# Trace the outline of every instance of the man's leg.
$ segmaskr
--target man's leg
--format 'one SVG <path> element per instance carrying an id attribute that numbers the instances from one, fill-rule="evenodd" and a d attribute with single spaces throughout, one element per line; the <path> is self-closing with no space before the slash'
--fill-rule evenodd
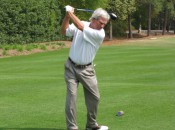
<path id="1" fill-rule="evenodd" d="M 96 121 L 97 112 L 99 101 L 100 96 L 97 83 L 96 75 L 92 65 L 90 66 L 89 66 L 83 70 L 80 74 L 80 81 L 83 85 L 84 89 L 85 100 L 87 109 L 87 122 L 86 126 L 92 128 L 92 127 L 96 127 L 98 125 Z"/>
<path id="2" fill-rule="evenodd" d="M 76 104 L 77 92 L 78 82 L 75 77 L 74 75 L 75 75 L 72 66 L 71 68 L 71 64 L 68 60 L 65 65 L 65 79 L 67 86 L 66 104 L 65 110 L 66 114 L 66 118 L 67 128 L 69 130 L 78 129 L 76 119 Z"/>
<path id="3" fill-rule="evenodd" d="M 90 91 L 86 89 L 86 86 L 84 89 L 85 99 L 87 110 L 87 122 L 86 127 L 88 127 L 92 128 L 98 126 L 96 119 L 97 115 L 99 100 L 100 99 L 95 96 L 90 92 L 88 92 Z"/>

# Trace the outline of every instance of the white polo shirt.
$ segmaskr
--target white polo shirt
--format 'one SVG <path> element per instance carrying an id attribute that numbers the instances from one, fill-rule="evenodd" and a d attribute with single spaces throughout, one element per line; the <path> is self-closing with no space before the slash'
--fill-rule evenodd
<path id="1" fill-rule="evenodd" d="M 93 29 L 89 27 L 90 23 L 90 22 L 81 21 L 83 22 L 85 26 L 83 31 L 79 30 L 74 24 L 69 25 L 69 29 L 68 27 L 66 31 L 66 36 L 72 37 L 73 35 L 73 39 L 69 54 L 69 56 L 76 64 L 83 65 L 93 62 L 94 59 L 97 51 L 102 43 L 105 36 L 105 34 L 104 29 L 99 30 Z"/>

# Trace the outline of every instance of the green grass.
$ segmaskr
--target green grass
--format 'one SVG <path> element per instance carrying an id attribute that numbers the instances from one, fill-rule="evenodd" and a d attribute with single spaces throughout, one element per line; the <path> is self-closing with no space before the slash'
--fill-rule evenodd
<path id="1" fill-rule="evenodd" d="M 101 97 L 101 101 L 99 107 L 98 118 L 98 122 L 109 126 L 110 130 L 174 130 L 175 116 L 175 79 L 174 81 L 175 73 L 175 38 L 160 38 L 155 40 L 150 40 L 131 42 L 121 45 L 106 47 L 101 47 L 94 62 L 98 80 Z M 65 130 L 65 116 L 64 112 L 65 100 L 65 93 L 66 89 L 63 74 L 64 76 L 64 63 L 68 56 L 69 49 L 62 49 L 57 51 L 34 54 L 26 56 L 19 56 L 0 59 L 0 130 Z M 82 85 L 79 89 L 77 107 L 78 111 L 77 112 L 79 129 L 83 130 L 86 122 L 86 111 L 83 94 Z M 118 110 L 123 110 L 126 114 L 118 118 L 116 114 Z"/>

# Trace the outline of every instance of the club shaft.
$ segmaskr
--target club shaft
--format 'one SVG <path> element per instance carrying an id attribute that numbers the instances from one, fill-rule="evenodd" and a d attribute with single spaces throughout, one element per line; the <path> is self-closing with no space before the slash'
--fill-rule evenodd
<path id="1" fill-rule="evenodd" d="M 94 10 L 84 9 L 80 9 L 76 8 L 76 10 L 80 11 L 89 12 L 94 12 Z"/>

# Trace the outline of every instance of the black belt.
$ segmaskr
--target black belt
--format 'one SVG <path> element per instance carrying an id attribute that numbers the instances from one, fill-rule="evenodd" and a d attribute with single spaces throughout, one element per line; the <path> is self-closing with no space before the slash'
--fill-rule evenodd
<path id="1" fill-rule="evenodd" d="M 92 63 L 90 63 L 83 65 L 76 64 L 75 61 L 74 63 L 70 57 L 68 58 L 69 60 L 75 67 L 80 68 L 84 68 L 90 65 L 92 65 Z"/>

